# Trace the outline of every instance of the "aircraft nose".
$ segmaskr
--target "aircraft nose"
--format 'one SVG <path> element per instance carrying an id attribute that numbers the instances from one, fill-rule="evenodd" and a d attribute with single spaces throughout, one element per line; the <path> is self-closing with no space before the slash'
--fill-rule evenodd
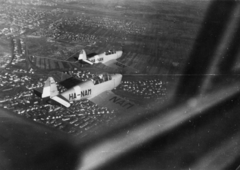
<path id="1" fill-rule="evenodd" d="M 113 75 L 113 76 L 115 83 L 115 87 L 116 87 L 120 84 L 122 79 L 122 75 L 120 74 L 117 74 Z"/>
<path id="2" fill-rule="evenodd" d="M 122 75 L 120 74 L 114 74 L 114 76 L 113 77 L 117 80 L 121 80 L 122 79 Z"/>
<path id="3" fill-rule="evenodd" d="M 117 78 L 121 80 L 122 79 L 122 75 L 120 74 L 116 74 Z"/>
<path id="4" fill-rule="evenodd" d="M 124 53 L 122 52 L 124 51 L 117 51 L 117 55 L 119 59 L 122 55 Z"/>

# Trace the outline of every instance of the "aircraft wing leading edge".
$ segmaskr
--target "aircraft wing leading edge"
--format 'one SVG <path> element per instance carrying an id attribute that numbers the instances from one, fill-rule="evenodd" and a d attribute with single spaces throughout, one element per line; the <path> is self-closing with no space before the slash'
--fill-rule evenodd
<path id="1" fill-rule="evenodd" d="M 115 60 L 111 60 L 104 63 L 103 64 L 109 67 L 116 68 L 116 69 L 120 69 L 130 72 L 135 72 L 133 73 L 140 72 L 138 70 L 134 68 L 120 62 L 114 59 Z"/>
<path id="2" fill-rule="evenodd" d="M 131 109 L 137 108 L 137 105 L 134 103 L 119 96 L 110 91 L 105 91 L 97 96 L 90 99 L 89 100 L 98 105 L 104 107 L 106 107 L 111 110 L 115 110 L 120 112 L 132 110 Z"/>
<path id="3" fill-rule="evenodd" d="M 108 61 L 104 63 L 103 64 L 110 67 L 112 66 L 113 67 L 116 62 L 117 64 L 117 60 L 113 59 L 113 60 Z"/>

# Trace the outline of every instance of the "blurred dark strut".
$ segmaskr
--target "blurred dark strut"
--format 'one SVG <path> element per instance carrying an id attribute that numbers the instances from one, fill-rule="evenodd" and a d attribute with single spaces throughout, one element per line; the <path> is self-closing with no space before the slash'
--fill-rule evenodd
<path id="1" fill-rule="evenodd" d="M 239 53 L 240 35 L 240 22 L 239 15 L 240 9 L 238 1 L 230 0 L 228 1 L 216 0 L 211 3 L 199 33 L 194 44 L 188 60 L 186 64 L 185 69 L 183 73 L 183 77 L 180 81 L 177 89 L 176 90 L 176 99 L 183 101 L 194 96 L 199 95 L 207 90 L 211 86 L 211 82 L 215 75 L 221 78 L 221 75 L 232 74 L 232 69 L 238 53 Z"/>

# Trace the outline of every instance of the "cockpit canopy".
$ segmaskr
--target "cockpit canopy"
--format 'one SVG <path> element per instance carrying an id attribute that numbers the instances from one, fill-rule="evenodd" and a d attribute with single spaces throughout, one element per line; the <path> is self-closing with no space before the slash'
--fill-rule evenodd
<path id="1" fill-rule="evenodd" d="M 108 55 L 115 54 L 117 52 L 114 50 L 108 50 L 108 52 L 107 50 L 105 54 Z"/>
<path id="2" fill-rule="evenodd" d="M 99 75 L 91 79 L 94 85 L 102 83 L 107 81 L 112 80 L 112 76 L 109 74 L 99 74 Z"/>

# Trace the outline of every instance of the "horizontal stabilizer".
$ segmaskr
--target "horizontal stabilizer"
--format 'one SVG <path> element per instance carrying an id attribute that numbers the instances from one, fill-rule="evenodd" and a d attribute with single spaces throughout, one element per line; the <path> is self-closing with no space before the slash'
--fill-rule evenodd
<path id="1" fill-rule="evenodd" d="M 90 61 L 88 60 L 84 60 L 84 58 L 82 61 L 87 63 L 91 65 L 92 65 L 94 64 Z"/>
<path id="2" fill-rule="evenodd" d="M 82 50 L 79 54 L 78 60 L 81 61 L 85 62 L 91 65 L 93 64 L 91 61 L 87 60 L 87 56 L 85 50 Z"/>
<path id="3" fill-rule="evenodd" d="M 51 98 L 53 100 L 57 102 L 66 107 L 70 107 L 71 104 L 65 99 L 60 96 L 55 96 Z"/>

